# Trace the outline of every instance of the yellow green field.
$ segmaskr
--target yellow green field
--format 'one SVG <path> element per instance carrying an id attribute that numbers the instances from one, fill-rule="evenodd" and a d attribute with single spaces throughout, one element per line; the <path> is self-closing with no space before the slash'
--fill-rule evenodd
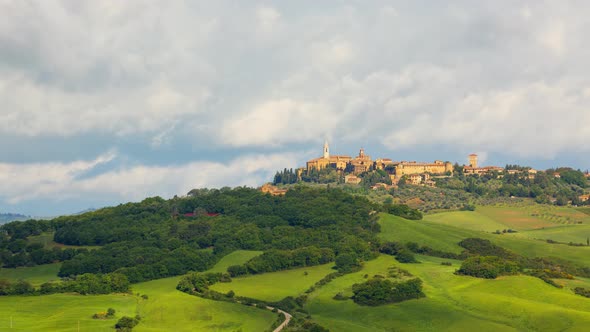
<path id="1" fill-rule="evenodd" d="M 379 236 L 384 240 L 406 243 L 410 241 L 416 242 L 421 245 L 426 245 L 438 250 L 459 253 L 463 250 L 457 243 L 463 239 L 470 237 L 477 237 L 487 239 L 498 245 L 528 257 L 554 257 L 568 260 L 584 266 L 589 265 L 590 253 L 590 246 L 575 247 L 557 244 L 552 244 L 529 238 L 520 233 L 498 235 L 487 232 L 478 231 L 455 227 L 432 221 L 413 221 L 386 214 L 381 214 L 379 222 L 381 226 L 381 232 Z"/>
<path id="2" fill-rule="evenodd" d="M 454 261 L 453 266 L 442 266 L 439 262 L 448 260 L 419 256 L 420 264 L 400 264 L 390 257 L 382 256 L 377 259 L 366 263 L 362 271 L 339 278 L 311 294 L 306 308 L 319 323 L 333 331 L 455 331 L 472 330 L 477 327 L 477 331 L 511 331 L 528 330 L 551 331 L 563 330 L 574 331 L 584 331 L 590 323 L 590 301 L 574 294 L 568 289 L 558 289 L 549 285 L 538 279 L 526 276 L 503 277 L 496 280 L 487 280 L 454 275 L 459 263 Z M 359 306 L 350 300 L 338 301 L 332 299 L 339 291 L 350 295 L 352 284 L 365 281 L 364 275 L 385 274 L 388 266 L 400 266 L 423 280 L 426 298 L 377 307 Z"/>
<path id="3" fill-rule="evenodd" d="M 55 264 L 48 264 L 31 267 L 5 268 L 0 269 L 0 279 L 6 279 L 10 281 L 25 280 L 29 282 L 35 286 L 38 286 L 46 282 L 51 281 L 59 281 L 59 277 L 56 276 L 61 266 L 61 263 L 57 263 Z"/>
<path id="4" fill-rule="evenodd" d="M 236 295 L 254 298 L 266 301 L 278 301 L 288 296 L 296 296 L 302 293 L 317 282 L 330 273 L 335 272 L 332 268 L 333 264 L 322 265 L 282 271 L 242 277 L 234 278 L 231 283 L 218 283 L 212 286 L 210 289 L 224 293 L 233 290 Z"/>
<path id="5" fill-rule="evenodd" d="M 560 242 L 586 243 L 590 236 L 590 215 L 583 213 L 579 209 L 533 204 L 522 204 L 515 206 L 506 205 L 490 206 L 478 206 L 476 211 L 465 211 L 445 212 L 426 215 L 424 220 L 430 222 L 464 229 L 491 233 L 497 230 L 513 229 L 519 231 L 514 236 L 532 239 L 545 240 L 549 239 Z"/>
<path id="6" fill-rule="evenodd" d="M 144 318 L 133 331 L 263 331 L 269 328 L 276 319 L 276 315 L 269 311 L 232 303 L 209 300 L 187 294 L 176 290 L 179 277 L 175 277 L 151 281 L 134 285 L 132 291 L 149 296 L 147 300 L 142 300 L 138 306 L 138 312 Z"/>
<path id="7" fill-rule="evenodd" d="M 579 209 L 545 205 L 530 203 L 522 203 L 515 205 L 509 205 L 477 206 L 476 211 L 467 211 L 443 212 L 426 215 L 425 220 L 441 223 L 457 227 L 491 232 L 510 228 L 519 231 L 532 230 L 570 225 L 590 224 L 590 215 L 584 213 Z"/>
<path id="8" fill-rule="evenodd" d="M 122 294 L 104 295 L 91 295 L 56 294 L 43 296 L 14 296 L 0 297 L 0 331 L 78 331 L 78 325 L 81 331 L 112 331 L 117 319 L 99 320 L 92 319 L 93 313 L 103 312 L 110 308 L 116 309 L 118 318 L 123 315 L 132 316 L 136 315 L 137 300 L 135 296 Z M 10 321 L 12 317 L 12 329 L 10 329 Z"/>
<path id="9" fill-rule="evenodd" d="M 41 296 L 14 296 L 0 297 L 0 331 L 78 331 L 78 323 L 80 327 L 79 331 L 112 331 L 117 319 L 97 320 L 90 318 L 94 313 L 113 308 L 117 311 L 117 318 L 123 315 L 134 316 L 139 313 L 142 317 L 141 323 L 133 331 L 263 331 L 269 328 L 276 319 L 276 314 L 268 311 L 231 303 L 208 300 L 186 294 L 175 289 L 180 277 L 173 277 L 132 285 L 133 294 L 92 295 L 60 294 Z M 223 258 L 211 271 L 225 270 L 229 265 L 242 264 L 261 252 L 237 251 Z M 47 277 L 51 269 L 57 273 L 56 266 L 42 266 L 11 272 L 20 278 L 32 281 L 38 279 L 40 275 Z M 13 326 L 12 330 L 9 329 L 11 316 Z M 147 295 L 147 300 L 137 295 Z"/>
<path id="10" fill-rule="evenodd" d="M 311 293 L 305 307 L 314 321 L 334 331 L 459 331 L 472 330 L 476 327 L 478 331 L 585 331 L 590 324 L 590 300 L 571 292 L 574 287 L 590 288 L 590 279 L 555 280 L 565 288 L 559 289 L 536 278 L 522 275 L 486 280 L 453 274 L 462 262 L 417 255 L 420 264 L 400 264 L 393 257 L 383 255 L 364 263 L 362 270 L 335 279 Z M 143 320 L 133 331 L 266 331 L 278 316 L 269 311 L 232 303 L 208 300 L 176 291 L 179 276 L 131 285 L 134 294 L 117 294 L 94 296 L 59 294 L 46 296 L 0 297 L 0 331 L 9 329 L 11 316 L 14 331 L 78 331 L 78 323 L 81 331 L 112 331 L 116 319 L 92 320 L 91 315 L 111 307 L 117 310 L 117 316 L 139 314 Z M 527 257 L 558 257 L 585 266 L 590 266 L 590 247 L 577 247 L 560 244 L 552 244 L 539 240 L 548 238 L 564 242 L 585 242 L 590 226 L 574 209 L 547 207 L 548 211 L 538 214 L 534 207 L 522 204 L 509 213 L 510 206 L 480 207 L 474 212 L 460 211 L 426 215 L 425 220 L 413 221 L 386 214 L 380 214 L 381 239 L 405 243 L 411 241 L 440 250 L 458 253 L 463 249 L 456 244 L 467 237 L 481 237 Z M 234 278 L 231 283 L 217 283 L 210 288 L 223 293 L 233 290 L 236 295 L 268 301 L 278 301 L 288 296 L 297 297 L 333 270 L 333 264 Z M 366 280 L 365 275 L 386 275 L 390 266 L 402 267 L 423 280 L 426 298 L 376 307 L 359 306 L 350 300 L 339 301 L 332 299 L 337 293 L 352 296 L 352 285 Z M 0 278 L 28 280 L 37 285 L 56 278 L 59 263 L 30 268 L 0 269 Z M 236 251 L 224 257 L 208 272 L 225 272 L 228 266 L 241 264 L 262 253 L 258 251 Z M 518 233 L 497 235 L 493 230 L 520 227 Z M 549 216 L 558 216 L 575 222 L 555 222 Z M 442 261 L 451 262 L 451 266 L 441 265 Z M 546 222 L 551 226 L 536 228 Z"/>

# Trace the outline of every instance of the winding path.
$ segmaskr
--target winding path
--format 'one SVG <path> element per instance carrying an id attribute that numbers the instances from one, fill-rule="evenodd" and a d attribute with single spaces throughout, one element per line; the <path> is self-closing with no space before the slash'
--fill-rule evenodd
<path id="1" fill-rule="evenodd" d="M 285 321 L 278 326 L 273 332 L 279 332 L 283 330 L 289 323 L 292 317 L 292 315 L 282 310 L 277 308 L 276 310 L 280 313 L 282 313 L 285 317 Z M 275 308 L 267 306 L 266 308 L 269 310 L 274 310 Z"/>

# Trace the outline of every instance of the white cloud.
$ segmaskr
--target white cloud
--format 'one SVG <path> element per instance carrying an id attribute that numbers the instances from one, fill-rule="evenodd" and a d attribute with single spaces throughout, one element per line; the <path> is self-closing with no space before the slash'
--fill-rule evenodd
<path id="1" fill-rule="evenodd" d="M 475 151 L 502 152 L 544 158 L 565 150 L 586 151 L 585 145 L 571 146 L 588 134 L 587 116 L 590 68 L 587 64 L 590 47 L 583 41 L 590 25 L 584 14 L 590 5 L 528 1 L 517 7 L 494 3 L 488 4 L 456 3 L 451 6 L 433 3 L 427 12 L 418 4 L 381 3 L 343 4 L 288 4 L 276 2 L 272 6 L 220 1 L 205 3 L 178 0 L 164 6 L 154 1 L 102 1 L 90 2 L 49 0 L 40 2 L 0 1 L 0 134 L 25 137 L 101 135 L 108 136 L 139 136 L 148 147 L 163 148 L 180 137 L 204 144 L 243 148 L 320 142 L 327 136 L 343 141 L 381 143 L 390 148 L 444 144 Z M 550 135 L 537 135 L 541 129 L 550 125 Z"/>
<path id="2" fill-rule="evenodd" d="M 279 99 L 265 102 L 254 106 L 252 111 L 236 119 L 229 119 L 223 129 L 222 136 L 226 143 L 236 146 L 259 145 L 278 145 L 282 143 L 293 142 L 295 136 L 298 141 L 304 142 L 322 137 L 337 123 L 337 118 L 330 113 L 330 109 L 326 105 L 310 102 L 304 102 L 288 99 Z"/>
<path id="3" fill-rule="evenodd" d="M 0 200 L 10 204 L 15 204 L 31 200 L 41 199 L 55 202 L 85 196 L 109 197 L 113 200 L 127 201 L 132 200 L 139 200 L 148 196 L 156 196 L 171 197 L 176 194 L 182 195 L 194 188 L 232 186 L 242 185 L 257 186 L 272 179 L 275 171 L 290 166 L 297 166 L 301 155 L 286 153 L 266 155 L 249 155 L 233 159 L 226 163 L 203 161 L 171 166 L 131 166 L 114 169 L 98 174 L 92 174 L 98 166 L 112 161 L 115 157 L 115 153 L 108 153 L 90 161 L 78 161 L 66 163 L 0 164 Z"/>
<path id="4" fill-rule="evenodd" d="M 554 21 L 548 23 L 546 28 L 539 35 L 539 39 L 542 45 L 543 45 L 552 52 L 557 55 L 563 55 L 567 50 L 565 41 L 566 37 L 565 24 L 559 21 Z"/>

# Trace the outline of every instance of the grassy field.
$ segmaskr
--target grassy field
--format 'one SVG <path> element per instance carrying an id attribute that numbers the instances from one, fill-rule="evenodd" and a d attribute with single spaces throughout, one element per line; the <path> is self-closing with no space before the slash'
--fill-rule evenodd
<path id="1" fill-rule="evenodd" d="M 80 248 L 93 249 L 100 248 L 100 246 L 82 246 L 66 245 L 59 243 L 53 242 L 54 233 L 43 233 L 39 235 L 34 236 L 30 236 L 27 238 L 30 244 L 39 243 L 43 245 L 45 249 L 60 248 Z"/>
<path id="2" fill-rule="evenodd" d="M 54 264 L 48 264 L 31 267 L 8 268 L 4 268 L 0 269 L 0 279 L 6 279 L 11 281 L 24 280 L 28 281 L 35 286 L 38 286 L 46 282 L 51 281 L 57 281 L 60 279 L 56 276 L 61 266 L 61 263 Z"/>
<path id="3" fill-rule="evenodd" d="M 464 229 L 488 232 L 493 232 L 497 230 L 502 230 L 507 228 L 506 225 L 487 216 L 477 211 L 455 211 L 451 212 L 445 212 L 425 215 L 423 220 Z"/>
<path id="4" fill-rule="evenodd" d="M 227 268 L 230 266 L 243 264 L 253 258 L 262 254 L 262 251 L 237 250 L 225 256 L 211 269 L 207 272 L 219 272 L 223 273 L 227 272 Z"/>
<path id="5" fill-rule="evenodd" d="M 138 306 L 139 313 L 144 319 L 133 331 L 259 331 L 263 331 L 269 328 L 276 319 L 276 315 L 271 312 L 237 304 L 209 300 L 186 294 L 175 289 L 181 277 L 179 276 L 146 282 L 133 285 L 133 292 L 148 296 L 148 300 L 142 300 Z M 206 272 L 225 272 L 228 266 L 244 263 L 262 252 L 238 250 L 224 257 L 211 269 Z"/>
<path id="6" fill-rule="evenodd" d="M 120 294 L 93 296 L 86 296 L 71 294 L 59 294 L 43 296 L 18 296 L 0 297 L 0 331 L 8 330 L 13 331 L 78 331 L 78 320 L 80 325 L 80 331 L 112 331 L 117 319 L 95 320 L 91 318 L 94 313 L 104 311 L 112 307 L 117 311 L 117 317 L 124 315 L 132 316 L 139 314 L 143 317 L 141 322 L 133 331 L 263 331 L 269 328 L 277 317 L 272 312 L 236 304 L 208 300 L 186 294 L 175 289 L 180 276 L 131 285 L 134 295 Z M 55 278 L 59 264 L 53 264 L 29 268 L 0 270 L 5 278 L 19 278 L 40 283 L 49 278 Z M 224 271 L 229 265 L 244 263 L 261 252 L 237 251 L 221 259 L 210 272 Z M 10 317 L 12 317 L 13 329 L 10 330 Z M 146 300 L 136 294 L 147 295 Z"/>
<path id="7" fill-rule="evenodd" d="M 137 284 L 133 286 L 134 292 L 148 295 L 148 299 L 141 301 L 138 307 L 139 314 L 144 318 L 134 331 L 263 331 L 269 328 L 276 319 L 276 315 L 269 311 L 232 303 L 209 300 L 194 296 L 175 290 L 179 277 L 174 277 Z"/>
<path id="8" fill-rule="evenodd" d="M 210 288 L 214 290 L 225 293 L 232 290 L 239 296 L 245 296 L 267 301 L 278 301 L 288 296 L 296 297 L 325 276 L 332 272 L 336 272 L 332 268 L 333 264 L 326 264 L 317 266 L 296 269 L 243 277 L 233 278 L 231 283 L 217 283 Z"/>
<path id="9" fill-rule="evenodd" d="M 590 301 L 574 294 L 569 289 L 557 289 L 537 279 L 525 276 L 506 277 L 495 280 L 486 280 L 454 275 L 459 263 L 453 261 L 453 266 L 441 266 L 440 262 L 449 260 L 418 256 L 422 264 L 399 264 L 392 257 L 382 256 L 376 260 L 367 262 L 362 271 L 338 278 L 311 294 L 306 308 L 318 322 L 333 331 L 447 331 L 470 330 L 477 326 L 478 331 L 559 330 L 584 331 L 590 322 Z M 332 299 L 339 291 L 350 295 L 352 284 L 365 281 L 364 275 L 384 274 L 389 266 L 395 266 L 406 269 L 423 280 L 426 298 L 377 307 L 366 307 L 357 305 L 350 300 L 338 301 Z"/>
<path id="10" fill-rule="evenodd" d="M 526 238 L 544 240 L 550 239 L 556 241 L 566 243 L 581 243 L 585 244 L 590 236 L 590 216 L 583 213 L 578 209 L 563 207 L 522 204 L 515 206 L 488 206 L 478 207 L 476 211 L 461 211 L 437 213 L 426 215 L 424 220 L 430 222 L 464 229 L 491 233 L 497 230 L 511 229 L 518 230 L 515 236 Z M 563 222 L 556 222 L 562 219 Z"/>
<path id="11" fill-rule="evenodd" d="M 91 318 L 94 313 L 106 311 L 109 307 L 117 311 L 116 318 L 125 315 L 132 316 L 136 315 L 137 297 L 130 295 L 89 295 L 55 294 L 44 296 L 16 296 L 0 297 L 0 331 L 54 331 L 73 332 L 78 331 L 78 322 L 80 327 L 79 331 L 107 331 L 112 332 L 117 319 L 97 320 Z M 10 320 L 12 316 L 13 329 L 10 329 Z"/>
<path id="12" fill-rule="evenodd" d="M 456 244 L 464 238 L 475 237 L 487 239 L 498 245 L 528 257 L 556 257 L 568 260 L 585 266 L 590 265 L 590 247 L 574 247 L 557 244 L 551 244 L 541 241 L 528 238 L 519 233 L 499 235 L 479 231 L 464 229 L 430 221 L 413 221 L 382 213 L 379 221 L 382 230 L 379 236 L 385 240 L 405 243 L 411 241 L 416 242 L 421 245 L 427 245 L 435 249 L 451 252 L 460 253 L 463 249 Z M 585 225 L 579 225 L 571 227 L 580 227 Z"/>
<path id="13" fill-rule="evenodd" d="M 445 212 L 430 214 L 425 216 L 425 220 L 467 229 L 491 232 L 496 230 L 511 229 L 522 231 L 535 230 L 554 227 L 559 227 L 565 225 L 573 225 L 590 224 L 590 215 L 582 212 L 581 209 L 536 204 L 532 203 L 523 203 L 512 205 L 478 206 L 476 211 L 465 211 Z"/>

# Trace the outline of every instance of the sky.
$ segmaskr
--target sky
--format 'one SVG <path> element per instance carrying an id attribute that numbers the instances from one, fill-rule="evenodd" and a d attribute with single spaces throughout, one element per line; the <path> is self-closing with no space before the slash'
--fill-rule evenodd
<path id="1" fill-rule="evenodd" d="M 108 1 L 0 0 L 0 212 L 16 212 L 36 216 L 52 216 L 157 196 L 166 198 L 185 194 L 192 188 L 247 185 L 255 187 L 271 180 L 276 170 L 303 166 L 306 160 L 321 155 L 324 140 L 329 140 L 332 154 L 356 155 L 362 146 L 371 157 L 424 161 L 445 160 L 464 164 L 469 153 L 478 153 L 484 165 L 522 164 L 541 169 L 559 166 L 589 169 L 590 117 L 590 26 L 588 1 L 220 1 Z"/>

